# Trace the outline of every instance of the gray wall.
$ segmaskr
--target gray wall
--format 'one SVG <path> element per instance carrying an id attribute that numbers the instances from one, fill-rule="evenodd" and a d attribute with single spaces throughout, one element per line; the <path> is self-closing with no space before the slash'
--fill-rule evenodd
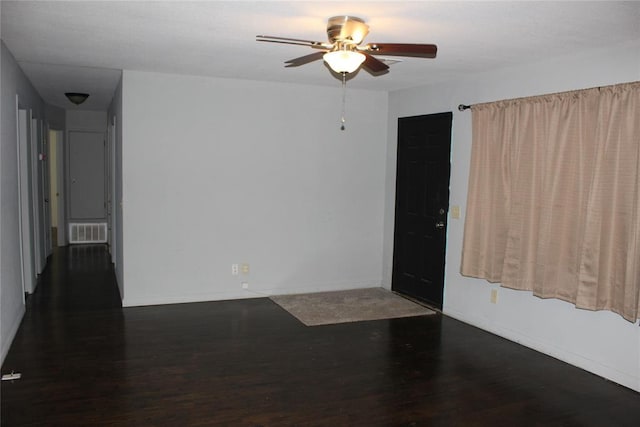
<path id="1" fill-rule="evenodd" d="M 44 119 L 44 103 L 17 64 L 13 56 L 6 47 L 4 42 L 0 42 L 1 82 L 1 107 L 0 174 L 0 350 L 3 361 L 21 321 L 25 308 L 23 303 L 19 224 L 18 183 L 16 108 L 16 93 L 19 97 L 21 108 L 31 109 L 35 118 Z"/>
<path id="2" fill-rule="evenodd" d="M 60 130 L 64 131 L 66 126 L 66 111 L 62 108 L 46 104 L 45 107 L 45 115 L 46 119 L 49 124 L 49 128 L 53 130 Z"/>
<path id="3" fill-rule="evenodd" d="M 107 122 L 107 111 L 92 111 L 76 109 L 66 109 L 66 127 L 67 131 L 83 131 L 106 132 Z"/>

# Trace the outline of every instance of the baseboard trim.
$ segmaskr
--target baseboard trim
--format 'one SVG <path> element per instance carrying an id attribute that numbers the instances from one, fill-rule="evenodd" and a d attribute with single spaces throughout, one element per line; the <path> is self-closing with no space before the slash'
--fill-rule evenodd
<path id="1" fill-rule="evenodd" d="M 248 289 L 241 289 L 203 294 L 177 295 L 169 295 L 158 297 L 153 296 L 133 297 L 125 295 L 123 302 L 123 307 L 127 307 L 174 304 L 231 300 L 236 299 L 265 298 L 274 295 L 280 295 L 335 291 L 355 289 L 377 287 L 381 287 L 380 280 L 367 280 L 369 281 L 351 282 L 344 282 L 316 284 L 294 287 L 281 287 L 273 285 L 264 285 L 257 287 L 252 286 Z M 125 294 L 130 294 L 131 292 L 128 288 Z"/>
<path id="2" fill-rule="evenodd" d="M 15 337 L 19 328 L 26 311 L 24 303 L 22 304 L 18 313 L 11 326 L 8 332 L 8 336 L 2 336 L 2 342 L 1 361 L 0 365 L 4 364 L 4 361 L 9 351 Z"/>
<path id="3" fill-rule="evenodd" d="M 446 310 L 443 314 L 460 321 L 511 341 L 559 360 L 626 387 L 635 391 L 640 392 L 640 378 L 628 373 L 620 371 L 613 366 L 605 365 L 599 362 L 542 341 L 540 341 L 510 329 L 497 327 L 491 323 L 478 318 L 471 317 L 455 310 Z"/>

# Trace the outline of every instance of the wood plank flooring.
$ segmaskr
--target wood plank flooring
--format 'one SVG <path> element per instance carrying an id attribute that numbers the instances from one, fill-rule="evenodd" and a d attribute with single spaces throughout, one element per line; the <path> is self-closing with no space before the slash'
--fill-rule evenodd
<path id="1" fill-rule="evenodd" d="M 21 371 L 22 380 L 1 383 L 1 426 L 449 426 L 637 426 L 640 419 L 640 394 L 523 347 L 442 315 L 309 327 L 303 325 L 267 298 L 121 309 L 113 272 L 104 246 L 56 249 L 35 293 L 28 300 L 27 312 L 1 372 Z"/>

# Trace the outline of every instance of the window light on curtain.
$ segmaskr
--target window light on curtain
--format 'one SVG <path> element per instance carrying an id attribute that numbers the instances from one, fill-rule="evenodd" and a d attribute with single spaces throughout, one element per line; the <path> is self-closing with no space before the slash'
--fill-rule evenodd
<path id="1" fill-rule="evenodd" d="M 472 107 L 473 141 L 461 271 L 463 275 L 485 279 L 509 288 L 531 291 L 539 297 L 560 299 L 574 303 L 579 308 L 594 310 L 610 310 L 635 323 L 640 315 L 640 81 L 605 87 L 476 105 Z"/>

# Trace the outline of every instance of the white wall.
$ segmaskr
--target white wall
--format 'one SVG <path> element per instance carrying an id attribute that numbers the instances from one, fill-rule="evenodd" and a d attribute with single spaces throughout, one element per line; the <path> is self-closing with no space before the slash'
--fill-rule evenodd
<path id="1" fill-rule="evenodd" d="M 1 111 L 0 170 L 0 200 L 1 204 L 0 215 L 0 354 L 3 362 L 20 323 L 24 312 L 20 250 L 18 186 L 16 93 L 19 97 L 21 108 L 32 110 L 34 118 L 44 119 L 44 103 L 18 66 L 13 56 L 6 47 L 4 42 L 0 42 L 1 82 L 0 107 Z"/>
<path id="2" fill-rule="evenodd" d="M 542 300 L 526 292 L 500 288 L 498 304 L 490 304 L 490 290 L 498 287 L 482 280 L 460 276 L 460 267 L 464 218 L 458 220 L 450 219 L 448 227 L 444 313 L 563 360 L 636 390 L 640 391 L 640 328 L 611 312 L 593 312 L 577 309 L 571 304 L 556 300 Z M 584 54 L 475 76 L 466 80 L 390 93 L 386 194 L 384 284 L 390 288 L 392 262 L 395 183 L 397 117 L 453 111 L 452 161 L 450 205 L 465 207 L 471 147 L 471 111 L 457 112 L 457 106 L 461 103 L 470 104 L 634 81 L 640 79 L 640 42 L 602 51 L 594 51 Z"/>
<path id="3" fill-rule="evenodd" d="M 108 119 L 109 127 L 115 121 L 116 125 L 115 152 L 115 184 L 114 193 L 112 197 L 112 213 L 115 225 L 116 233 L 115 242 L 111 243 L 115 245 L 116 256 L 115 267 L 115 272 L 121 298 L 124 298 L 123 258 L 122 195 L 122 125 L 123 121 L 122 98 L 122 78 L 116 89 L 110 106 L 108 112 Z"/>
<path id="4" fill-rule="evenodd" d="M 125 306 L 261 296 L 272 294 L 380 286 L 382 279 L 382 258 L 387 112 L 387 93 L 349 89 L 347 97 L 347 131 L 339 131 L 341 94 L 339 82 L 332 88 L 124 71 L 123 80 L 123 193 Z M 250 263 L 249 275 L 231 276 L 231 263 Z M 248 291 L 241 288 L 243 280 L 249 284 Z"/>

